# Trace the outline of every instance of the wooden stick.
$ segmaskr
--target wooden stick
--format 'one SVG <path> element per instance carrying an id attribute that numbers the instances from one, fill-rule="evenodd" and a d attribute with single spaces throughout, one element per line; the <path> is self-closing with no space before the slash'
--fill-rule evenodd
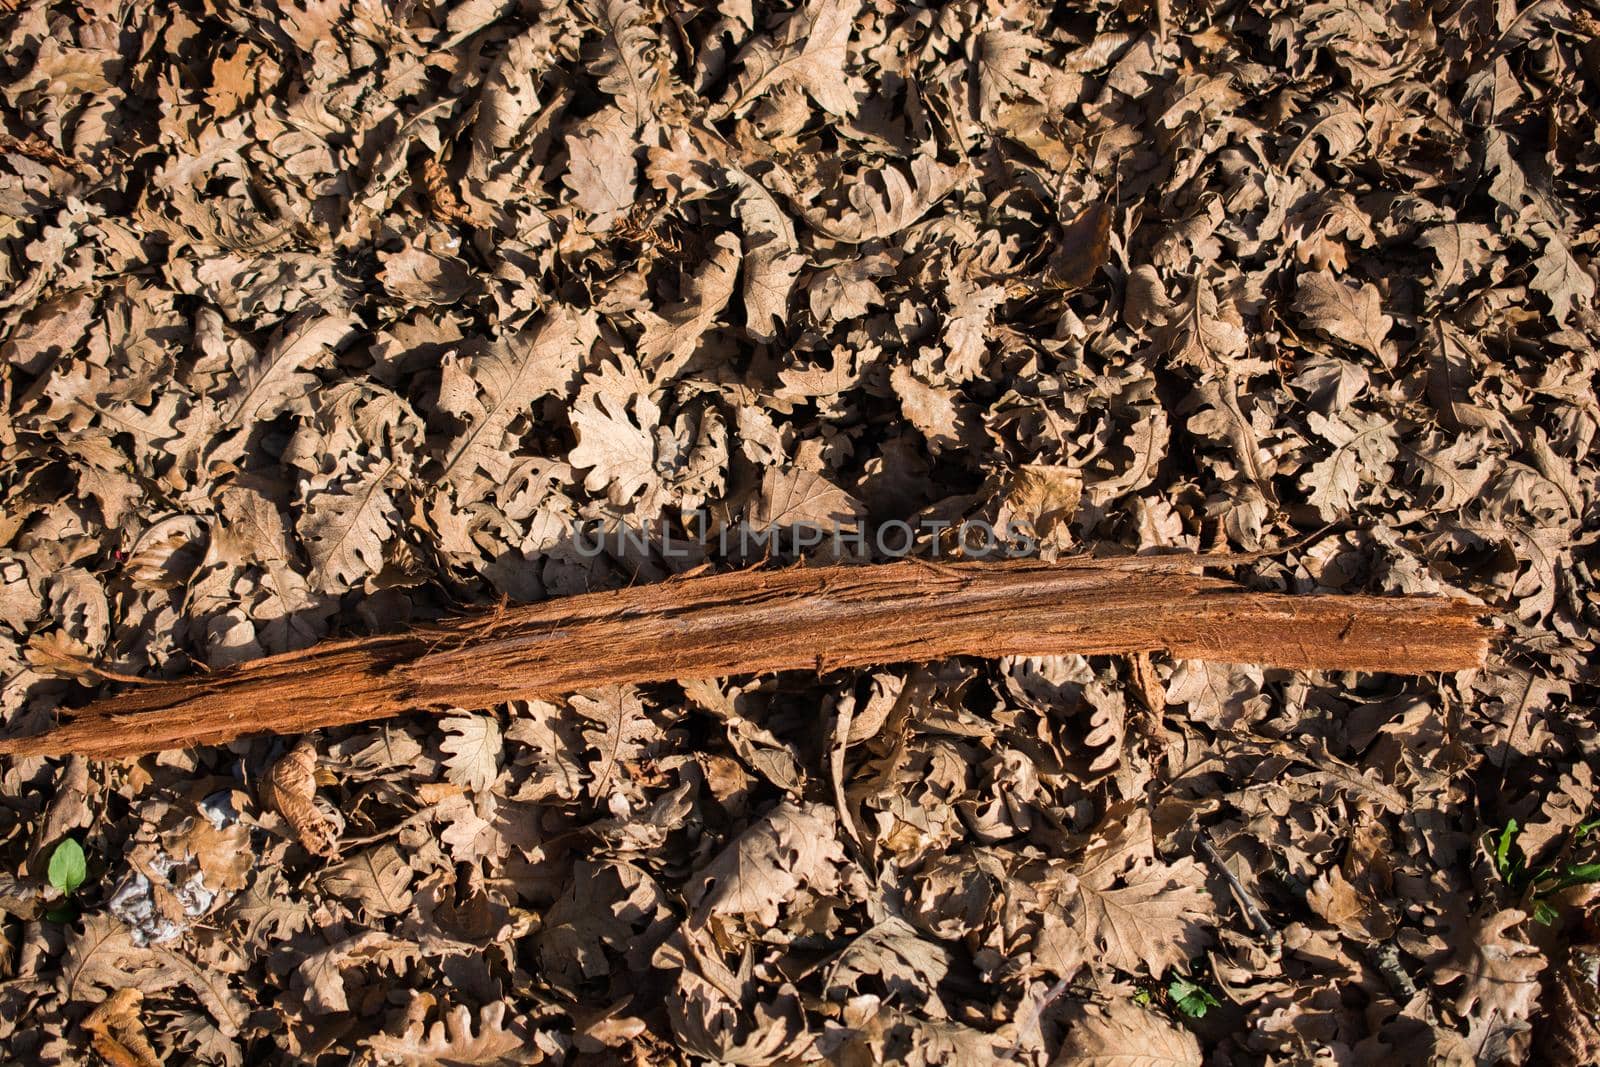
<path id="1" fill-rule="evenodd" d="M 124 757 L 173 748 L 220 744 L 258 732 L 292 734 L 423 710 L 488 708 L 511 700 L 550 697 L 607 685 L 800 669 L 831 669 L 952 657 L 1167 652 L 1180 657 L 1294 668 L 1416 673 L 1480 667 L 1491 631 L 1478 623 L 1482 607 L 1442 598 L 1262 594 L 1200 572 L 1236 559 L 1181 555 L 1042 563 L 1035 561 L 947 565 L 907 560 L 883 565 L 736 572 L 566 598 L 464 618 L 429 629 L 332 642 L 194 678 L 134 687 L 78 710 L 64 723 L 32 737 L 0 739 L 0 754 Z"/>

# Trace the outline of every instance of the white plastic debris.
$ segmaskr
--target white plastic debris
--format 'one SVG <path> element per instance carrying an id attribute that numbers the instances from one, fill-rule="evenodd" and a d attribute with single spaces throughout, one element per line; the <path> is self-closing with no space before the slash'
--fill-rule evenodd
<path id="1" fill-rule="evenodd" d="M 130 868 L 120 881 L 109 902 L 109 912 L 130 927 L 132 940 L 140 946 L 169 942 L 182 936 L 196 920 L 211 911 L 223 894 L 217 889 L 207 885 L 197 858 L 177 860 L 157 845 L 153 856 L 141 869 Z M 236 822 L 238 817 L 227 792 L 207 796 L 199 809 L 215 829 L 222 830 Z M 163 908 L 158 899 L 158 890 L 146 873 L 161 878 L 161 888 L 176 903 L 177 908 Z"/>
<path id="2" fill-rule="evenodd" d="M 217 894 L 206 887 L 201 872 L 191 864 L 179 864 L 160 852 L 149 864 L 149 870 L 165 879 L 166 887 L 181 906 L 186 922 L 163 914 L 157 903 L 154 887 L 145 874 L 131 869 L 119 885 L 109 904 L 110 912 L 131 928 L 133 941 L 140 945 L 164 943 L 180 937 L 194 920 L 207 913 L 215 902 Z M 174 882 L 174 874 L 183 880 Z"/>

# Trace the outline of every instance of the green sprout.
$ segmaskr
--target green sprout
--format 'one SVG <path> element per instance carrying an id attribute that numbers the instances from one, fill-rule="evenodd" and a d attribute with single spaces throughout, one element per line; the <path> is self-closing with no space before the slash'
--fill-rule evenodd
<path id="1" fill-rule="evenodd" d="M 1185 1016 L 1198 1019 L 1204 1017 L 1209 1008 L 1218 1006 L 1220 1002 L 1199 984 L 1187 978 L 1175 975 L 1166 989 L 1172 1004 Z"/>
<path id="2" fill-rule="evenodd" d="M 69 922 L 77 916 L 77 906 L 71 898 L 87 877 L 87 861 L 82 847 L 75 839 L 68 837 L 59 842 L 53 851 L 48 865 L 47 876 L 50 884 L 62 894 L 65 900 L 47 912 L 47 919 L 61 923 Z"/>
<path id="3" fill-rule="evenodd" d="M 1531 906 L 1533 918 L 1542 925 L 1550 926 L 1560 915 L 1550 900 L 1555 894 L 1573 886 L 1600 882 L 1600 862 L 1575 863 L 1569 859 L 1572 850 L 1600 828 L 1600 816 L 1582 821 L 1574 830 L 1571 840 L 1562 851 L 1558 860 L 1550 866 L 1530 867 L 1517 839 L 1522 828 L 1514 817 L 1497 834 L 1491 831 L 1486 838 L 1486 848 L 1490 852 L 1495 870 L 1509 889 L 1523 897 Z"/>
<path id="4" fill-rule="evenodd" d="M 1160 1006 L 1177 1012 L 1190 1019 L 1201 1019 L 1211 1007 L 1218 1006 L 1220 1002 L 1196 980 L 1174 973 L 1165 988 L 1152 980 L 1140 985 L 1133 994 L 1132 999 L 1135 1003 L 1147 1008 Z"/>

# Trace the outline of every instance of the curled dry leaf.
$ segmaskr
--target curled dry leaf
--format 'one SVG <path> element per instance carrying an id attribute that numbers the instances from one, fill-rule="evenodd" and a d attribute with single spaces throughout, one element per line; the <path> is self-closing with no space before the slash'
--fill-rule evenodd
<path id="1" fill-rule="evenodd" d="M 418 950 L 416 945 L 370 929 L 304 954 L 295 971 L 304 985 L 306 1008 L 314 1015 L 330 1015 L 350 1010 L 351 983 L 346 982 L 346 972 L 363 972 L 367 966 L 396 965 L 415 955 Z"/>
<path id="2" fill-rule="evenodd" d="M 162 1062 L 147 1038 L 140 1012 L 143 996 L 136 988 L 122 988 L 98 1005 L 83 1022 L 83 1028 L 91 1034 L 91 1044 L 96 1053 L 111 1067 L 160 1067 Z"/>
<path id="3" fill-rule="evenodd" d="M 313 855 L 329 858 L 337 855 L 337 829 L 331 819 L 315 805 L 317 754 L 310 740 L 302 739 L 274 764 L 265 777 L 262 786 L 262 802 L 285 819 L 304 848 Z"/>
<path id="4" fill-rule="evenodd" d="M 1600 1061 L 1600 947 L 1579 944 L 1568 947 L 1564 959 L 1546 975 L 1541 1003 L 1543 1015 L 1536 1026 L 1536 1045 L 1539 1052 L 1550 1063 L 1590 1063 Z"/>
<path id="5" fill-rule="evenodd" d="M 1109 258 L 1113 216 L 1111 204 L 1093 203 L 1084 208 L 1063 229 L 1059 245 L 1048 260 L 1045 277 L 1051 288 L 1070 290 L 1082 288 L 1091 282 Z"/>
<path id="6" fill-rule="evenodd" d="M 1030 463 L 1013 474 L 997 519 L 1002 531 L 1010 524 L 1018 524 L 1033 536 L 1059 549 L 1067 547 L 1072 539 L 1070 527 L 1083 496 L 1083 479 L 1078 471 L 1071 468 Z"/>

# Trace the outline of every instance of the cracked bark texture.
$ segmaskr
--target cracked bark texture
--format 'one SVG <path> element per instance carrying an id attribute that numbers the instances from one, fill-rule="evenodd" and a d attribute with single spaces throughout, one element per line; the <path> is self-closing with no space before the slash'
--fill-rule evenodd
<path id="1" fill-rule="evenodd" d="M 1418 674 L 1481 667 L 1492 630 L 1479 623 L 1482 607 L 1447 598 L 1261 594 L 1201 571 L 1239 558 L 1180 555 L 1059 562 L 937 564 L 910 560 L 881 565 L 743 571 L 570 597 L 453 620 L 436 627 L 326 643 L 196 678 L 134 686 L 65 715 L 63 724 L 31 737 L 0 739 L 0 754 L 126 757 L 173 748 L 220 744 L 255 733 L 294 734 L 422 710 L 474 709 L 610 685 L 802 669 L 818 670 L 953 657 L 1165 652 L 1178 657 L 1289 668 Z"/>

